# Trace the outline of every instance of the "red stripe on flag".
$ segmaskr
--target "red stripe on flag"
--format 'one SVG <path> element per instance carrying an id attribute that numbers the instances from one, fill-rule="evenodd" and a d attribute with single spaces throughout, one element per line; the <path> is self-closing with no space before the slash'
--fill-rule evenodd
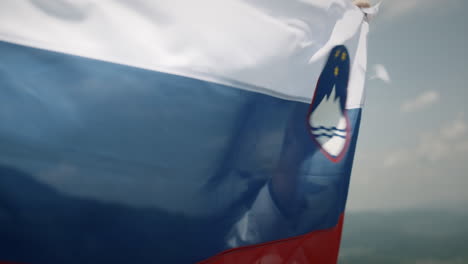
<path id="1" fill-rule="evenodd" d="M 337 225 L 330 229 L 317 231 L 304 235 L 292 238 L 269 242 L 257 245 L 242 247 L 228 250 L 201 262 L 198 264 L 234 264 L 238 263 L 249 264 L 259 264 L 308 263 L 333 264 L 337 263 L 339 249 L 344 218 L 344 214 L 342 214 Z"/>

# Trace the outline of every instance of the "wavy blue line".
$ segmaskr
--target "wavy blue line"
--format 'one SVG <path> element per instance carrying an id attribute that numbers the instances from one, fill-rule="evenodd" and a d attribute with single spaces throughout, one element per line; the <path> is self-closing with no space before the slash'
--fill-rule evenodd
<path id="1" fill-rule="evenodd" d="M 345 139 L 346 139 L 346 136 L 344 136 L 336 134 L 328 135 L 330 134 L 317 134 L 319 135 L 313 134 L 316 138 L 325 137 L 331 138 L 335 136 Z"/>
<path id="2" fill-rule="evenodd" d="M 310 128 L 314 131 L 320 130 L 333 131 L 346 132 L 346 129 L 338 129 L 335 127 L 331 127 L 329 128 L 322 126 L 318 127 L 312 127 Z"/>

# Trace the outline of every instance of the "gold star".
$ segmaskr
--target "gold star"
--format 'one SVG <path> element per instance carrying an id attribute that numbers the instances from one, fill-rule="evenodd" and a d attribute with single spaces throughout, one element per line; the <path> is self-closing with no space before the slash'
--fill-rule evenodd
<path id="1" fill-rule="evenodd" d="M 341 56 L 341 60 L 344 61 L 345 61 L 347 57 L 347 53 L 345 52 L 343 52 Z"/>
<path id="2" fill-rule="evenodd" d="M 342 50 L 337 50 L 335 54 L 335 58 L 336 58 L 340 55 L 341 51 Z"/>
<path id="3" fill-rule="evenodd" d="M 334 71 L 334 75 L 337 76 L 338 76 L 339 72 L 339 67 L 337 67 L 339 66 L 335 67 Z"/>

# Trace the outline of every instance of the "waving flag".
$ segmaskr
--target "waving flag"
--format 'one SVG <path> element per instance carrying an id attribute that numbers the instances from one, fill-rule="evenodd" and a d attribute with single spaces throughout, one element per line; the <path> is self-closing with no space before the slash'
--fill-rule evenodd
<path id="1" fill-rule="evenodd" d="M 0 260 L 22 263 L 328 263 L 336 263 L 353 158 L 360 121 L 366 66 L 367 10 L 356 7 L 349 0 L 241 1 L 118 0 L 94 1 L 43 0 L 2 0 L 0 8 Z"/>

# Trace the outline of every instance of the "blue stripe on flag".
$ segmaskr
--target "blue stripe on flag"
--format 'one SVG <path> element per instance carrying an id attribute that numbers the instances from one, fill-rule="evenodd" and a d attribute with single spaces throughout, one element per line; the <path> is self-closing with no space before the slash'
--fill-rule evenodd
<path id="1" fill-rule="evenodd" d="M 194 263 L 227 248 L 226 241 L 228 232 L 250 207 L 259 191 L 275 172 L 282 149 L 286 130 L 294 110 L 301 109 L 305 116 L 295 116 L 308 133 L 304 123 L 309 105 L 199 80 L 0 42 L 0 169 L 0 228 L 3 259 L 27 263 L 84 263 L 92 259 L 97 263 Z M 353 136 L 348 154 L 340 163 L 333 163 L 316 149 L 310 149 L 311 154 L 304 162 L 301 170 L 306 180 L 304 187 L 316 213 L 307 212 L 300 230 L 287 236 L 333 227 L 344 210 L 361 109 L 348 110 Z"/>

